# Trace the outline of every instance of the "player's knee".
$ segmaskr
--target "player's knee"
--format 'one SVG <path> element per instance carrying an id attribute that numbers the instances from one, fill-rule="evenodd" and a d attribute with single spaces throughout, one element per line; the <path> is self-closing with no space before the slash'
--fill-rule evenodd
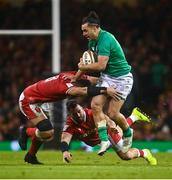
<path id="1" fill-rule="evenodd" d="M 42 137 L 44 141 L 51 141 L 53 139 L 54 135 L 54 129 L 48 131 L 42 132 Z"/>
<path id="2" fill-rule="evenodd" d="M 40 121 L 37 125 L 37 127 L 38 129 L 36 133 L 37 137 L 44 141 L 49 141 L 53 139 L 54 135 L 54 131 L 53 127 L 51 123 L 48 119 L 44 119 L 46 120 Z"/>
<path id="3" fill-rule="evenodd" d="M 127 151 L 124 155 L 124 159 L 122 160 L 128 160 L 132 159 L 132 153 L 128 151 L 128 153 Z"/>
<path id="4" fill-rule="evenodd" d="M 40 121 L 36 126 L 40 132 L 46 131 L 50 131 L 53 130 L 53 127 L 51 123 L 48 119 L 43 119 L 45 120 Z"/>
<path id="5" fill-rule="evenodd" d="M 92 102 L 91 104 L 91 108 L 94 113 L 97 113 L 102 111 L 102 104 L 101 104 L 97 102 Z"/>
<path id="6" fill-rule="evenodd" d="M 51 141 L 54 137 L 54 130 L 53 129 L 48 131 L 39 131 L 37 128 L 36 134 L 37 138 L 41 141 Z"/>
<path id="7" fill-rule="evenodd" d="M 112 111 L 108 111 L 108 114 L 109 118 L 113 119 L 117 119 L 119 115 L 119 112 L 114 110 Z"/>
<path id="8" fill-rule="evenodd" d="M 131 158 L 130 159 L 130 154 L 128 152 L 124 153 L 120 151 L 119 153 L 118 151 L 118 156 L 123 160 L 130 160 Z"/>

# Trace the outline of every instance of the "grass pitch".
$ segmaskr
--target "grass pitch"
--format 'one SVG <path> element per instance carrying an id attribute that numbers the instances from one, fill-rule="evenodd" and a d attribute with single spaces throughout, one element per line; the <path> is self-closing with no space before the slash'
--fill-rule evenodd
<path id="1" fill-rule="evenodd" d="M 63 163 L 62 158 L 61 152 L 57 151 L 40 151 L 38 154 L 38 159 L 45 164 L 43 165 L 32 165 L 24 163 L 23 158 L 26 152 L 0 152 L 0 178 L 8 179 L 9 178 L 24 179 L 28 179 L 30 178 L 35 179 L 39 178 L 40 179 L 86 179 L 118 179 L 122 178 L 133 179 L 144 179 L 142 178 L 152 179 L 150 178 L 159 179 L 172 178 L 172 153 L 160 153 L 154 154 L 158 161 L 158 166 L 152 166 L 148 165 L 146 161 L 141 158 L 129 161 L 120 160 L 114 152 L 107 152 L 103 157 L 99 157 L 96 152 L 92 153 L 88 153 L 79 151 L 72 152 L 73 158 L 72 163 L 68 164 Z"/>

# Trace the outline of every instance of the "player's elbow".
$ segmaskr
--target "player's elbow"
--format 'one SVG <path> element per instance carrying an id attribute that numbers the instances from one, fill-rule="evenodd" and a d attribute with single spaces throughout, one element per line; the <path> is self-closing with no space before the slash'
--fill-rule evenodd
<path id="1" fill-rule="evenodd" d="M 106 67 L 104 64 L 98 64 L 98 68 L 97 66 L 98 71 L 104 71 Z"/>
<path id="2" fill-rule="evenodd" d="M 67 93 L 68 95 L 75 96 L 82 96 L 87 95 L 87 87 L 72 87 Z"/>
<path id="3" fill-rule="evenodd" d="M 98 65 L 99 71 L 104 71 L 106 68 L 108 61 L 109 57 L 107 56 L 99 56 L 98 59 Z"/>

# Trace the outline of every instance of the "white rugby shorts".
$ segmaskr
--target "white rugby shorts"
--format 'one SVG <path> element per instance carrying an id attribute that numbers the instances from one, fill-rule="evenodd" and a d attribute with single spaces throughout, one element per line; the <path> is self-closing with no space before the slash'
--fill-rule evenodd
<path id="1" fill-rule="evenodd" d="M 96 86 L 99 87 L 113 87 L 119 92 L 122 94 L 121 97 L 121 99 L 125 100 L 130 93 L 132 89 L 133 83 L 133 77 L 132 73 L 129 73 L 126 75 L 121 76 L 117 77 L 113 77 L 109 75 L 102 73 L 101 74 L 101 75 Z"/>

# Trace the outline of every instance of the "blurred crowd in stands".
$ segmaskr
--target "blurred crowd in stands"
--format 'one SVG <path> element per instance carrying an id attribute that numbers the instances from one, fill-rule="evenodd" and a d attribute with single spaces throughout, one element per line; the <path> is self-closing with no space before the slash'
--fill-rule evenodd
<path id="1" fill-rule="evenodd" d="M 51 36 L 31 35 L 1 35 L 0 40 L 0 141 L 7 140 L 12 140 L 17 139 L 18 135 L 18 128 L 21 124 L 26 122 L 26 120 L 20 112 L 18 105 L 18 99 L 21 93 L 28 85 L 32 84 L 40 79 L 44 72 L 51 72 Z M 51 15 L 51 1 L 33 1 L 27 0 L 22 4 L 16 4 L 11 0 L 12 4 L 7 1 L 0 1 L 0 19 L 1 23 L 0 26 L 0 30 L 9 29 L 7 30 L 20 29 L 40 29 L 42 28 L 47 29 L 51 29 L 51 23 L 50 19 Z"/>
<path id="2" fill-rule="evenodd" d="M 31 36 L 2 36 L 0 39 L 0 83 L 0 140 L 9 139 L 16 139 L 17 135 L 17 131 L 20 124 L 25 122 L 24 118 L 21 114 L 18 105 L 18 99 L 21 93 L 25 87 L 36 82 L 40 79 L 43 72 L 51 72 L 51 37 Z"/>
<path id="3" fill-rule="evenodd" d="M 127 4 L 119 6 L 114 6 L 113 1 L 107 0 L 101 0 L 97 1 L 91 0 L 61 0 L 61 71 L 77 70 L 77 64 L 83 51 L 87 49 L 87 42 L 82 37 L 82 33 L 80 28 L 82 17 L 87 15 L 90 10 L 94 10 L 100 15 L 102 29 L 108 30 L 113 33 L 120 43 L 124 50 L 128 61 L 133 67 L 132 71 L 134 75 L 134 86 L 132 92 L 124 106 L 123 111 L 126 116 L 130 114 L 133 107 L 138 106 L 153 118 L 153 124 L 148 124 L 138 123 L 133 126 L 135 130 L 135 139 L 144 140 L 168 140 L 172 139 L 172 53 L 172 33 L 172 13 L 171 9 L 172 5 L 172 1 L 168 0 L 148 1 L 140 0 L 132 7 Z M 0 135 L 0 141 L 5 140 L 17 139 L 17 131 L 20 124 L 25 122 L 25 118 L 21 114 L 18 107 L 18 98 L 23 89 L 30 84 L 39 80 L 43 72 L 51 72 L 51 36 L 24 36 L 1 36 L 0 41 Z M 51 0 L 25 0 L 23 6 L 13 6 L 0 0 L 0 21 L 1 19 L 0 29 L 51 29 Z"/>

